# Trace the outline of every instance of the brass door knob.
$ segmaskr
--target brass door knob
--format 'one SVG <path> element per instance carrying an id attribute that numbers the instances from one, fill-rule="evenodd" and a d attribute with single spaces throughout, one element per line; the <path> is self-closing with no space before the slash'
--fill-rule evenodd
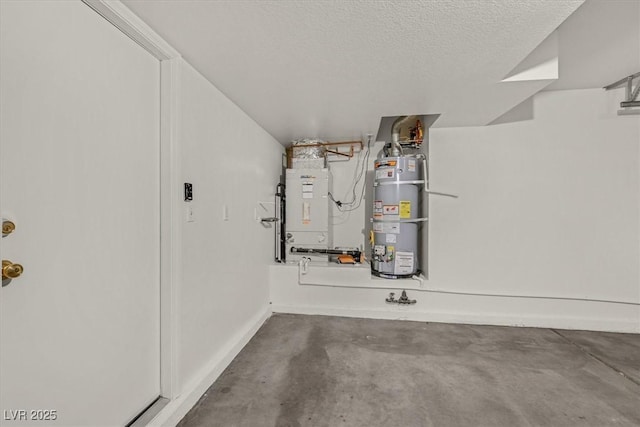
<path id="1" fill-rule="evenodd" d="M 2 224 L 2 235 L 4 236 L 12 233 L 15 229 L 15 225 L 12 221 L 3 219 Z"/>
<path id="2" fill-rule="evenodd" d="M 22 274 L 24 270 L 22 265 L 13 263 L 8 260 L 2 260 L 2 280 L 9 279 L 13 279 L 18 277 Z"/>

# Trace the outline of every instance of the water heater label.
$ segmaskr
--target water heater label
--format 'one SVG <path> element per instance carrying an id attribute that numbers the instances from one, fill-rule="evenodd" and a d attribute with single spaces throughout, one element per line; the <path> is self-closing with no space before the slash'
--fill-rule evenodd
<path id="1" fill-rule="evenodd" d="M 386 205 L 384 206 L 383 207 L 383 214 L 386 215 L 398 215 L 399 209 L 398 205 Z"/>
<path id="2" fill-rule="evenodd" d="M 407 219 L 411 218 L 411 201 L 400 201 L 400 218 L 403 219 Z"/>
<path id="3" fill-rule="evenodd" d="M 411 172 L 415 172 L 416 168 L 416 160 L 414 159 L 409 159 L 408 162 L 408 171 Z"/>
<path id="4" fill-rule="evenodd" d="M 396 243 L 397 241 L 397 235 L 395 234 L 386 234 L 385 237 L 385 243 Z"/>
<path id="5" fill-rule="evenodd" d="M 376 179 L 394 178 L 395 174 L 395 169 L 393 168 L 381 168 L 376 170 Z"/>
<path id="6" fill-rule="evenodd" d="M 394 269 L 394 274 L 409 274 L 413 273 L 414 263 L 414 256 L 413 252 L 396 252 L 396 255 Z"/>
<path id="7" fill-rule="evenodd" d="M 373 206 L 373 215 L 375 219 L 382 219 L 383 211 L 383 202 L 378 200 L 375 200 Z"/>
<path id="8" fill-rule="evenodd" d="M 374 162 L 374 168 L 377 169 L 381 167 L 387 167 L 392 166 L 390 167 L 396 166 L 397 162 L 398 161 L 392 160 L 379 160 Z"/>
<path id="9" fill-rule="evenodd" d="M 388 223 L 386 222 L 381 224 L 383 224 L 383 232 L 389 234 L 400 234 L 400 224 L 398 223 Z"/>
<path id="10" fill-rule="evenodd" d="M 377 233 L 394 234 L 400 234 L 400 223 L 384 222 L 373 222 L 373 231 Z"/>

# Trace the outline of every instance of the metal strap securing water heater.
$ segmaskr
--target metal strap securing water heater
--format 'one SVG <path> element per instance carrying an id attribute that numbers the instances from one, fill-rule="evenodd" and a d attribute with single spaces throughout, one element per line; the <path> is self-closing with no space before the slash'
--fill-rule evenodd
<path id="1" fill-rule="evenodd" d="M 381 219 L 376 219 L 375 222 L 382 223 L 406 223 L 423 222 L 428 221 L 428 218 L 414 218 L 412 219 L 393 219 L 389 220 Z"/>
<path id="2" fill-rule="evenodd" d="M 414 184 L 418 185 L 423 184 L 426 182 L 423 180 L 409 180 L 407 181 L 402 181 L 382 182 L 374 182 L 374 187 L 378 186 L 387 185 L 397 185 Z"/>
<path id="3" fill-rule="evenodd" d="M 410 181 L 404 181 L 384 182 L 374 183 L 374 187 L 385 185 L 398 185 L 409 184 L 420 185 L 425 184 L 425 180 L 412 180 Z M 457 198 L 458 196 L 453 194 L 430 190 L 426 184 L 424 187 L 424 192 L 430 194 L 445 196 L 450 197 Z"/>

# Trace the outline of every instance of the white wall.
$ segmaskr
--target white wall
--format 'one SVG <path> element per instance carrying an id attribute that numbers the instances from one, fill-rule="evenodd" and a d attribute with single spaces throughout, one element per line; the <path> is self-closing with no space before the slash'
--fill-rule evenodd
<path id="1" fill-rule="evenodd" d="M 549 295 L 567 295 L 607 299 L 622 299 L 640 301 L 638 203 L 640 195 L 638 155 L 640 142 L 639 117 L 617 117 L 618 107 L 602 89 L 540 93 L 534 100 L 534 120 L 480 128 L 434 129 L 432 133 L 432 167 L 434 184 L 455 188 L 461 198 L 454 202 L 434 198 L 432 209 L 432 278 L 442 286 Z"/>
<path id="2" fill-rule="evenodd" d="M 182 181 L 193 183 L 193 202 L 183 204 L 193 208 L 195 222 L 186 222 L 186 213 L 182 223 L 182 276 L 180 288 L 179 351 L 179 379 L 185 390 L 208 374 L 259 320 L 269 313 L 268 266 L 273 260 L 273 229 L 263 227 L 253 219 L 257 201 L 273 201 L 275 186 L 280 180 L 283 147 L 187 63 L 183 62 L 180 71 L 180 132 Z M 223 220 L 223 208 L 228 206 L 229 220 Z"/>
<path id="3" fill-rule="evenodd" d="M 640 302 L 640 117 L 618 117 L 616 113 L 622 94 L 595 89 L 539 93 L 534 100 L 533 120 L 482 127 L 432 129 L 430 137 L 431 187 L 459 193 L 460 199 L 431 197 L 429 280 L 426 287 L 445 290 L 484 293 L 586 298 Z M 274 266 L 271 270 L 272 299 L 275 311 L 319 313 L 379 317 L 631 331 L 640 332 L 640 310 L 638 306 L 576 301 L 468 296 L 410 292 L 411 297 L 418 299 L 417 306 L 396 308 L 383 302 L 388 290 L 298 286 L 295 268 Z"/>

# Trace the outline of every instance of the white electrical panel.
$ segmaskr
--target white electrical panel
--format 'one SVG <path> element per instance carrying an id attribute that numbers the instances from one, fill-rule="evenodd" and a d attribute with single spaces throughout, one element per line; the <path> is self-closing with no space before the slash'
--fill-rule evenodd
<path id="1" fill-rule="evenodd" d="M 330 186 L 331 176 L 328 169 L 286 169 L 286 259 L 293 261 L 299 260 L 303 256 L 309 257 L 320 260 L 327 260 L 327 255 L 296 254 L 291 252 L 292 247 L 319 249 L 326 249 L 331 247 L 332 241 L 329 224 L 329 199 L 328 194 Z"/>

